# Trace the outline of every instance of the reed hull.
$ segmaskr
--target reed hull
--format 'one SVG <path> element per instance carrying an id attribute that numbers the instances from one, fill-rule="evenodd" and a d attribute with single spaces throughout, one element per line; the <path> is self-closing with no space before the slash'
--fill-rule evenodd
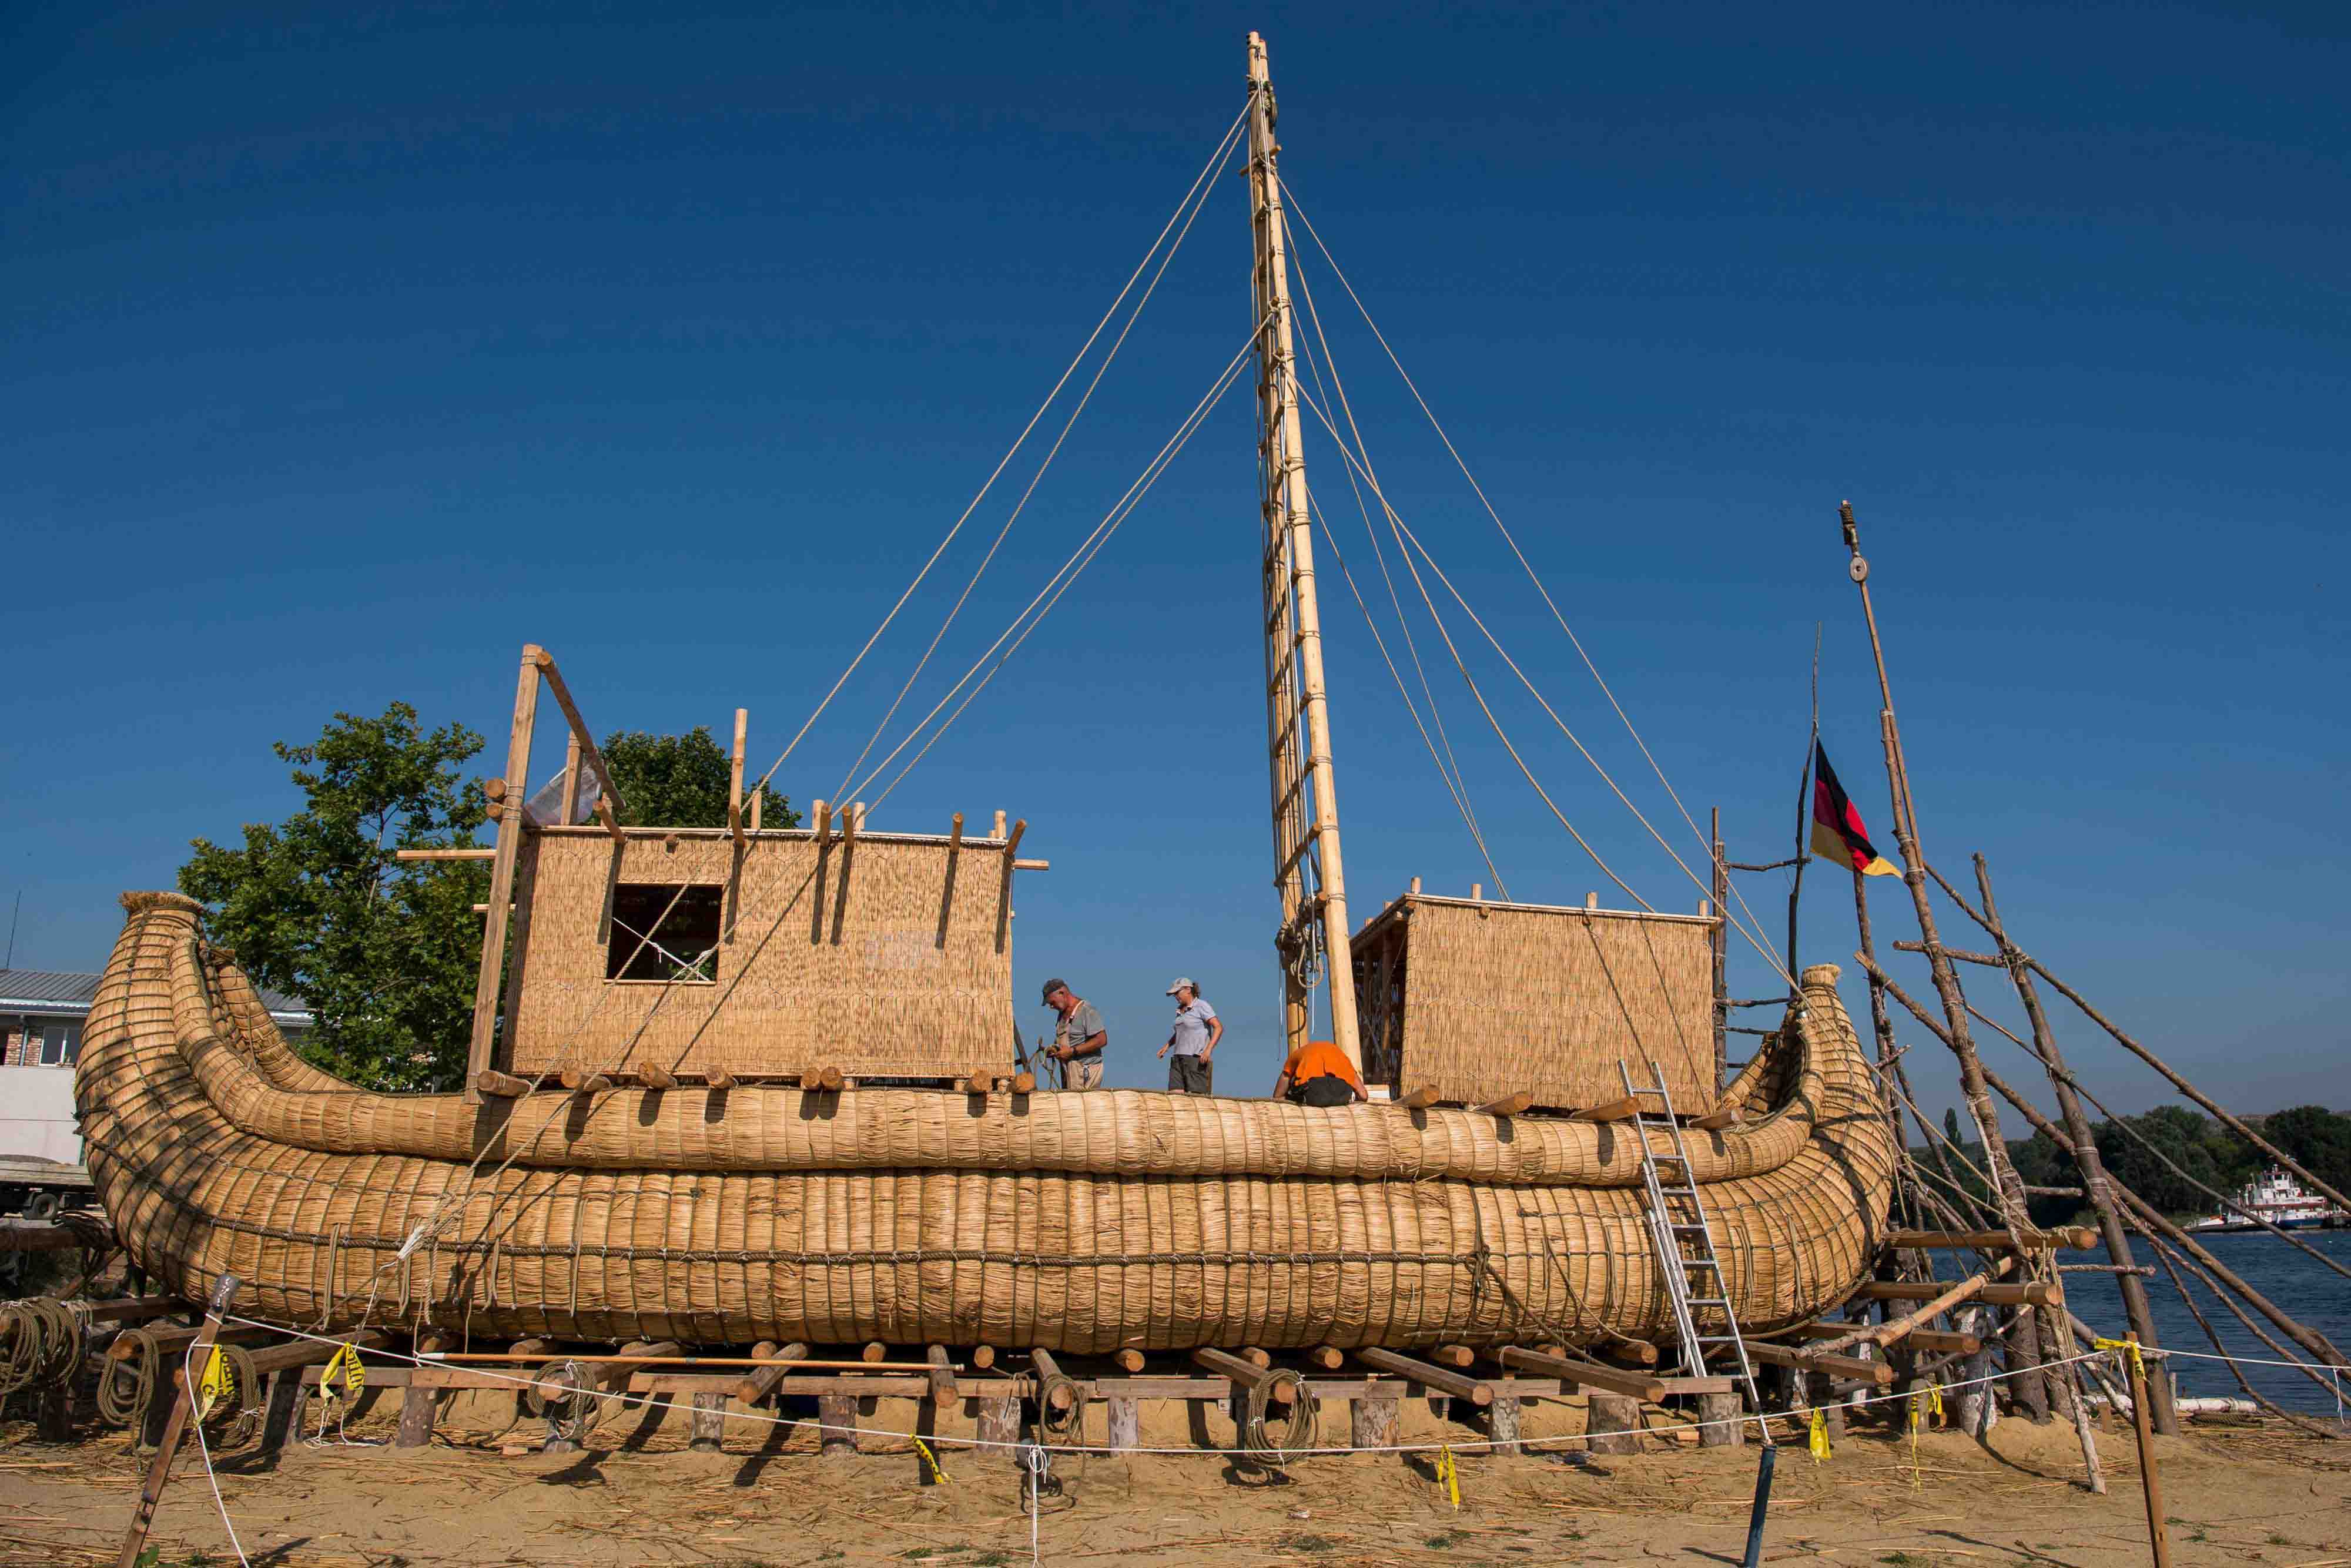
<path id="1" fill-rule="evenodd" d="M 986 1098 L 875 1088 L 829 1097 L 778 1089 L 629 1091 L 471 1104 L 455 1095 L 384 1096 L 356 1091 L 294 1057 L 232 963 L 202 948 L 198 905 L 173 894 L 125 894 L 129 916 L 89 1016 L 76 1085 L 92 1178 L 129 1253 L 150 1275 L 198 1300 L 224 1270 L 245 1281 L 244 1312 L 288 1326 L 444 1325 L 496 1336 L 1029 1345 L 1074 1352 L 1224 1346 L 1389 1345 L 1667 1336 L 1670 1315 L 1641 1207 L 1638 1153 L 1622 1126 L 1373 1105 L 1333 1109 L 1127 1092 Z M 1869 1068 L 1825 966 L 1808 970 L 1784 1049 L 1751 1063 L 1730 1092 L 1747 1118 L 1724 1132 L 1689 1134 L 1733 1309 L 1750 1330 L 1797 1321 L 1836 1304 L 1865 1276 L 1886 1232 L 1896 1148 Z"/>

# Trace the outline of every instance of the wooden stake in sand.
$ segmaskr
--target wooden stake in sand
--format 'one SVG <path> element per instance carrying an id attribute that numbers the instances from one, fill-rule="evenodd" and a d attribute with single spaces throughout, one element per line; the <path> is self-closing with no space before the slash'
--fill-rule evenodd
<path id="1" fill-rule="evenodd" d="M 2143 1494 L 2148 1522 L 2151 1554 L 2156 1568 L 2169 1568 L 2170 1559 L 2161 1492 L 2149 1427 L 2149 1399 L 2140 1345 L 2135 1333 L 2124 1340 L 2131 1374 L 2133 1418 L 2140 1467 Z"/>
<path id="2" fill-rule="evenodd" d="M 118 1568 L 136 1568 L 178 1448 L 185 1436 L 195 1390 L 183 1378 L 173 1399 L 170 1417 L 146 1476 L 133 1519 L 118 1560 Z M 223 1273 L 216 1281 L 207 1302 L 204 1322 L 187 1353 L 186 1364 L 201 1366 L 209 1354 L 241 1284 L 235 1274 Z"/>

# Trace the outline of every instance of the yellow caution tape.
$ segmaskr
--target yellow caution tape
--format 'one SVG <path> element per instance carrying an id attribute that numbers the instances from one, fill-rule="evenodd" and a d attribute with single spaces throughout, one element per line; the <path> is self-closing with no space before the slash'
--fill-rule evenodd
<path id="1" fill-rule="evenodd" d="M 356 1399 L 365 1389 L 364 1369 L 354 1345 L 345 1343 L 338 1348 L 322 1371 L 319 1385 L 323 1396 L 329 1399 Z"/>
<path id="2" fill-rule="evenodd" d="M 1446 1488 L 1453 1509 L 1457 1511 L 1460 1508 L 1460 1495 L 1458 1475 L 1458 1464 L 1454 1451 L 1448 1447 L 1440 1448 L 1436 1468 L 1437 1479 Z"/>
<path id="3" fill-rule="evenodd" d="M 206 1419 L 235 1391 L 235 1380 L 220 1347 L 215 1345 L 211 1350 L 200 1381 L 197 1406 L 197 1417 L 200 1422 Z"/>
<path id="4" fill-rule="evenodd" d="M 1811 1409 L 1807 1445 L 1812 1457 L 1816 1462 L 1831 1458 L 1832 1448 L 1823 1413 L 1818 1407 Z"/>
<path id="5" fill-rule="evenodd" d="M 1945 1412 L 1942 1392 L 1938 1382 L 1930 1382 L 1928 1393 L 1929 1414 L 1940 1420 L 1944 1416 Z"/>
<path id="6" fill-rule="evenodd" d="M 2134 1370 L 2143 1373 L 2144 1368 L 2140 1344 L 2136 1339 L 2093 1338 L 2093 1348 L 2103 1351 L 2124 1351 L 2128 1353 Z"/>
<path id="7" fill-rule="evenodd" d="M 947 1484 L 948 1479 L 934 1451 L 921 1437 L 917 1437 L 913 1439 L 919 1455 L 926 1466 L 932 1479 L 932 1483 L 941 1485 Z"/>

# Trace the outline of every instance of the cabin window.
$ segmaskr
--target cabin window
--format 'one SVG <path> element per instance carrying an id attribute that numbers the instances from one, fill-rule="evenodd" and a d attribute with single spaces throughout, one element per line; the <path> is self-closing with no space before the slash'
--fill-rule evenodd
<path id="1" fill-rule="evenodd" d="M 611 981 L 716 984 L 724 890 L 718 885 L 622 883 L 614 891 L 606 975 Z"/>

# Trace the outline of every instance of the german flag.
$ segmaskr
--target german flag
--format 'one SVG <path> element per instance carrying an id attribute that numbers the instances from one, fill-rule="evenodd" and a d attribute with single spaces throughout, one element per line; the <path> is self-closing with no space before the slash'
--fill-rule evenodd
<path id="1" fill-rule="evenodd" d="M 1869 875 L 1899 875 L 1902 868 L 1881 854 L 1869 841 L 1860 814 L 1846 794 L 1823 749 L 1816 741 L 1811 847 L 1815 852 L 1844 867 Z"/>

